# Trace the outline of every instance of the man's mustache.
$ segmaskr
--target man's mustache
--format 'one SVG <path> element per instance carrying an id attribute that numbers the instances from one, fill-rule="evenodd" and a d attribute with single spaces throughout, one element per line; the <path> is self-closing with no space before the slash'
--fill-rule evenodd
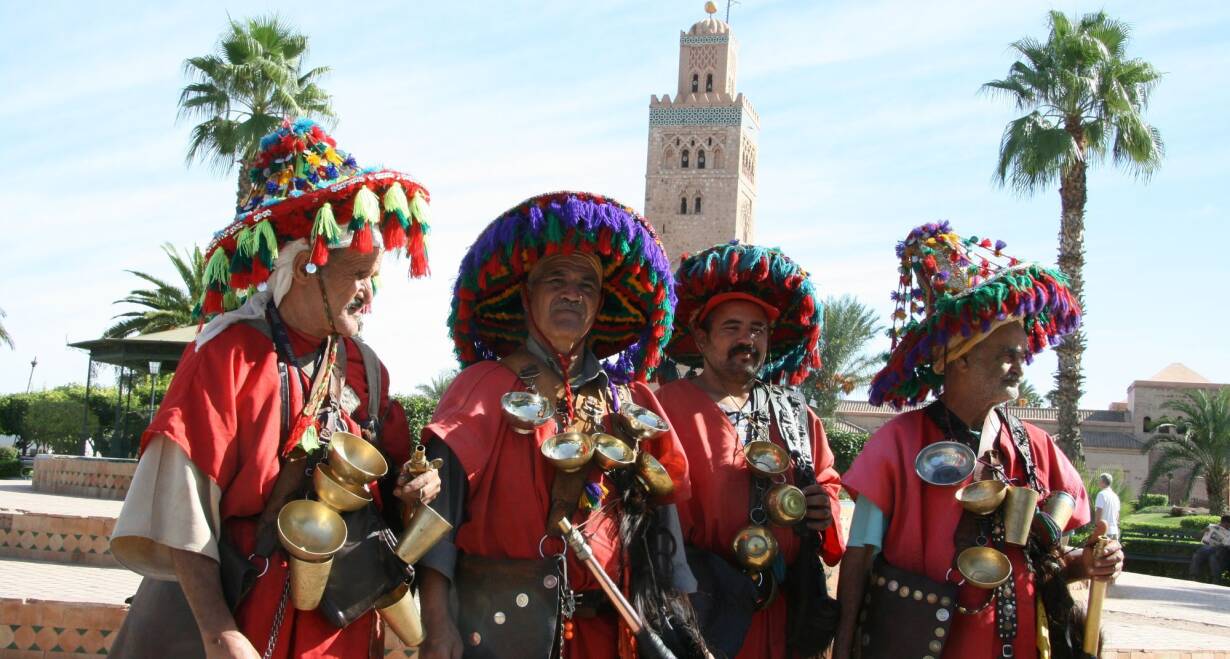
<path id="1" fill-rule="evenodd" d="M 563 299 L 553 302 L 550 308 L 550 312 L 561 311 L 568 311 L 583 315 L 585 311 L 585 306 L 583 302 Z"/>
<path id="2" fill-rule="evenodd" d="M 733 346 L 728 352 L 728 359 L 732 359 L 737 356 L 743 354 L 749 355 L 754 359 L 758 359 L 760 355 L 759 351 L 753 346 L 749 344 Z"/>

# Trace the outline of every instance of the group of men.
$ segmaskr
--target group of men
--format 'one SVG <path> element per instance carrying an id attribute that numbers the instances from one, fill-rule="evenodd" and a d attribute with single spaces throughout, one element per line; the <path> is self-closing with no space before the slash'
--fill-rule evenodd
<path id="1" fill-rule="evenodd" d="M 412 277 L 427 274 L 428 192 L 397 171 L 363 169 L 314 123 L 300 119 L 268 135 L 248 168 L 252 190 L 235 219 L 208 247 L 203 317 L 210 318 L 182 359 L 161 408 L 143 437 L 140 462 L 111 544 L 117 560 L 146 576 L 110 652 L 114 656 L 302 657 L 384 655 L 375 600 L 409 581 L 422 603 L 422 657 L 779 657 L 820 655 L 909 656 L 870 639 L 903 637 L 933 657 L 1071 656 L 1072 601 L 1053 594 L 1070 581 L 1117 575 L 1123 559 L 1116 541 L 1097 552 L 1064 546 L 1057 536 L 1088 522 L 1088 499 L 1077 472 L 1045 433 L 1008 416 L 1000 405 L 1017 397 L 1023 363 L 1077 325 L 1080 311 L 1060 275 L 1039 265 L 991 263 L 1003 246 L 959 238 L 945 223 L 919 227 L 897 248 L 902 267 L 892 357 L 871 385 L 872 402 L 900 407 L 938 395 L 930 406 L 901 414 L 873 435 L 844 478 L 839 476 L 820 420 L 795 389 L 818 365 L 823 311 L 808 273 L 779 250 L 732 242 L 690 255 L 673 269 L 651 225 L 633 210 L 600 195 L 572 192 L 541 194 L 510 209 L 487 226 L 461 260 L 448 323 L 461 369 L 419 437 L 412 437 L 381 362 L 357 336 L 374 297 L 383 252 L 405 252 Z M 339 431 L 359 435 L 394 467 L 364 488 L 372 503 L 346 515 L 347 547 L 398 535 L 414 511 L 427 504 L 454 528 L 413 565 L 371 580 L 364 567 L 337 557 L 319 610 L 290 605 L 292 562 L 280 544 L 279 508 L 312 495 L 311 482 Z M 952 493 L 971 478 L 994 480 L 1049 498 L 1065 492 L 1075 505 L 1063 528 L 1037 529 L 1022 546 L 1006 543 L 998 520 L 974 541 L 1006 553 L 1013 575 L 993 591 L 965 584 L 953 568 L 968 525 L 1002 518 L 998 512 L 973 521 Z M 960 483 L 930 484 L 914 468 L 919 451 L 942 440 L 964 445 L 980 466 Z M 953 590 L 954 599 L 903 586 L 900 600 L 917 605 L 884 629 L 872 608 L 887 569 Z M 839 525 L 841 487 L 856 500 L 849 539 Z M 827 592 L 824 567 L 842 562 L 837 598 Z M 570 525 L 588 547 L 581 552 L 562 529 Z M 381 592 L 348 594 L 370 580 Z"/>

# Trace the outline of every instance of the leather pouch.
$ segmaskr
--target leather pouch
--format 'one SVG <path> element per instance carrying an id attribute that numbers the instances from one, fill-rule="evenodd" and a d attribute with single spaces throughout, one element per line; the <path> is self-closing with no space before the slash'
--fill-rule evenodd
<path id="1" fill-rule="evenodd" d="M 876 556 L 866 589 L 855 646 L 861 659 L 920 659 L 924 657 L 940 658 L 955 611 L 958 588 L 955 584 L 934 581 L 923 575 L 906 571 L 888 564 L 881 554 Z"/>
<path id="2" fill-rule="evenodd" d="M 382 517 L 373 504 L 343 515 L 347 526 L 347 541 L 335 556 L 323 596 L 317 610 L 325 619 L 338 628 L 343 628 L 369 611 L 377 600 L 403 583 L 413 574 L 413 570 L 398 558 L 393 550 L 393 539 Z"/>
<path id="3" fill-rule="evenodd" d="M 560 614 L 560 586 L 557 568 L 558 560 L 553 557 L 531 560 L 494 559 L 462 554 L 458 560 L 455 579 L 459 602 L 458 626 L 466 659 L 550 659 L 556 644 Z"/>

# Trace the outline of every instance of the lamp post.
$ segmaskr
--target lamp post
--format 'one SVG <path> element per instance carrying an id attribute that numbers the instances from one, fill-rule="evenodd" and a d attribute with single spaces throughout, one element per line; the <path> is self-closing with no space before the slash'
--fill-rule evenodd
<path id="1" fill-rule="evenodd" d="M 30 393 L 32 383 L 32 379 L 35 367 L 36 367 L 38 362 L 35 356 L 30 363 L 31 368 L 30 373 L 28 380 L 27 388 L 26 393 Z"/>
<path id="2" fill-rule="evenodd" d="M 154 413 L 154 403 L 155 383 L 161 368 L 161 362 L 157 361 L 149 361 L 149 369 L 151 377 L 149 404 L 150 422 L 152 422 Z"/>

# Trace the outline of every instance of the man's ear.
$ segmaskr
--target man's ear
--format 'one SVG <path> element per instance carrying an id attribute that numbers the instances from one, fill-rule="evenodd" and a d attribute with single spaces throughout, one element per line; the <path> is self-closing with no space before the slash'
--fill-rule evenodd
<path id="1" fill-rule="evenodd" d="M 707 347 L 709 338 L 707 333 L 703 328 L 698 325 L 692 325 L 691 329 L 698 351 L 703 352 L 706 347 Z"/>
<path id="2" fill-rule="evenodd" d="M 310 261 L 310 251 L 303 251 L 295 255 L 292 264 L 292 281 L 301 284 L 307 282 L 312 275 L 307 272 L 306 267 Z"/>

